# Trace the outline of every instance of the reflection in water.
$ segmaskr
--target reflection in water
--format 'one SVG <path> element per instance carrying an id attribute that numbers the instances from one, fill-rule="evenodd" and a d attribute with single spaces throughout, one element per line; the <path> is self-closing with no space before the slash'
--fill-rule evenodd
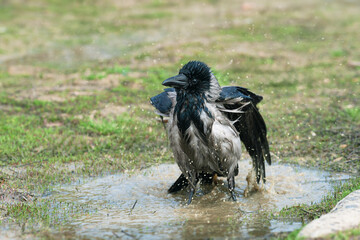
<path id="1" fill-rule="evenodd" d="M 264 213 L 280 209 L 284 207 L 302 203 L 308 204 L 319 201 L 332 188 L 330 183 L 345 176 L 326 172 L 285 165 L 275 165 L 267 167 L 267 183 L 260 192 L 251 193 L 249 197 L 244 198 L 243 193 L 247 186 L 246 176 L 251 168 L 249 161 L 241 161 L 239 165 L 240 172 L 236 179 L 238 202 L 230 201 L 225 179 L 214 186 L 201 186 L 191 205 L 185 205 L 187 197 L 186 191 L 173 195 L 167 194 L 167 189 L 176 179 L 180 173 L 176 165 L 165 164 L 153 167 L 142 171 L 108 176 L 100 178 L 80 184 L 62 187 L 58 188 L 59 193 L 53 196 L 58 201 L 68 201 L 88 204 L 98 210 L 96 213 L 79 217 L 69 225 L 69 230 L 75 231 L 79 238 L 111 238 L 115 237 L 130 238 L 134 237 L 148 239 L 171 238 L 182 238 L 235 237 L 247 238 L 262 237 L 276 232 L 291 231 L 301 226 L 301 222 L 282 222 L 264 217 Z"/>

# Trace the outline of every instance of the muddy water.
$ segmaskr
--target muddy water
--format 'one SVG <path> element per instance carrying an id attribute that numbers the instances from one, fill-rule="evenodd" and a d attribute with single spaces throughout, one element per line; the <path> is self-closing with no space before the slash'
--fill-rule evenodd
<path id="1" fill-rule="evenodd" d="M 220 238 L 229 237 L 252 238 L 257 237 L 262 238 L 278 232 L 288 232 L 301 227 L 301 222 L 273 220 L 264 217 L 264 212 L 278 210 L 284 207 L 302 203 L 308 204 L 320 201 L 325 194 L 330 191 L 334 182 L 349 177 L 343 175 L 285 165 L 275 165 L 267 167 L 267 184 L 262 190 L 244 198 L 243 193 L 247 186 L 246 177 L 250 169 L 250 161 L 241 161 L 240 166 L 240 174 L 236 178 L 238 202 L 229 201 L 229 195 L 225 181 L 220 180 L 216 186 L 201 186 L 191 205 L 185 205 L 187 197 L 186 191 L 173 195 L 167 194 L 166 190 L 180 173 L 176 165 L 166 164 L 152 167 L 141 171 L 103 177 L 80 184 L 62 187 L 58 189 L 58 193 L 54 197 L 59 201 L 68 201 L 88 204 L 98 211 L 95 213 L 79 217 L 67 227 L 80 238 L 128 238 L 149 239 L 206 238 L 211 237 Z"/>

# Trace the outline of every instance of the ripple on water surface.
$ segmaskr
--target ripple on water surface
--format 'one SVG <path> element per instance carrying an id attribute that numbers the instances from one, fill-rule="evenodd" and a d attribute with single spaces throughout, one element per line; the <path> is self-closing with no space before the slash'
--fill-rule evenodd
<path id="1" fill-rule="evenodd" d="M 187 197 L 186 191 L 171 196 L 166 191 L 181 173 L 175 164 L 165 164 L 152 167 L 141 171 L 108 176 L 86 181 L 81 184 L 59 187 L 58 192 L 54 197 L 58 200 L 85 203 L 99 210 L 92 214 L 79 217 L 68 226 L 81 238 L 106 238 L 121 237 L 150 239 L 169 238 L 179 238 L 236 237 L 247 238 L 262 237 L 275 232 L 291 231 L 302 226 L 300 222 L 272 220 L 265 219 L 260 212 L 274 210 L 302 203 L 308 204 L 320 201 L 332 188 L 332 182 L 349 177 L 349 176 L 288 165 L 277 165 L 267 166 L 267 183 L 263 190 L 252 194 L 248 197 L 244 197 L 243 193 L 247 186 L 246 177 L 251 168 L 250 161 L 240 161 L 239 166 L 240 173 L 236 178 L 236 192 L 238 196 L 238 202 L 230 201 L 225 179 L 215 186 L 200 188 L 191 205 L 185 205 Z"/>

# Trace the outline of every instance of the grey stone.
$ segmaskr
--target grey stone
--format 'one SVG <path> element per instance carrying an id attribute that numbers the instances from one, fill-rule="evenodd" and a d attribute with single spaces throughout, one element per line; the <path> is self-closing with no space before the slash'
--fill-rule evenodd
<path id="1" fill-rule="evenodd" d="M 360 225 L 360 190 L 356 190 L 340 201 L 337 204 L 329 213 L 322 216 L 318 219 L 314 220 L 304 227 L 299 234 L 298 237 L 308 238 L 307 239 L 323 237 L 330 234 L 359 227 Z"/>

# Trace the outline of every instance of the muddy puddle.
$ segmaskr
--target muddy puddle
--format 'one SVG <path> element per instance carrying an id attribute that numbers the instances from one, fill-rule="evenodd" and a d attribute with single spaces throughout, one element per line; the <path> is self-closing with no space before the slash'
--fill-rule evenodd
<path id="1" fill-rule="evenodd" d="M 56 193 L 49 197 L 65 202 L 74 202 L 88 205 L 96 209 L 95 213 L 84 215 L 79 217 L 65 228 L 78 238 L 89 239 L 112 239 L 116 238 L 127 239 L 163 239 L 222 238 L 226 237 L 249 238 L 263 238 L 279 232 L 289 232 L 300 227 L 302 222 L 294 220 L 288 221 L 274 220 L 264 217 L 264 213 L 279 210 L 284 207 L 303 203 L 308 204 L 320 201 L 332 188 L 333 184 L 350 177 L 346 175 L 337 174 L 294 166 L 276 164 L 267 167 L 267 184 L 263 190 L 252 194 L 248 197 L 244 197 L 243 193 L 247 186 L 246 177 L 250 169 L 250 161 L 241 161 L 239 166 L 240 172 L 236 179 L 238 202 L 230 201 L 225 179 L 219 182 L 216 186 L 200 187 L 190 206 L 185 205 L 187 196 L 186 191 L 173 195 L 167 194 L 167 189 L 176 179 L 180 173 L 177 166 L 173 164 L 165 164 L 153 167 L 140 171 L 108 176 L 85 181 L 81 183 L 56 188 Z"/>

